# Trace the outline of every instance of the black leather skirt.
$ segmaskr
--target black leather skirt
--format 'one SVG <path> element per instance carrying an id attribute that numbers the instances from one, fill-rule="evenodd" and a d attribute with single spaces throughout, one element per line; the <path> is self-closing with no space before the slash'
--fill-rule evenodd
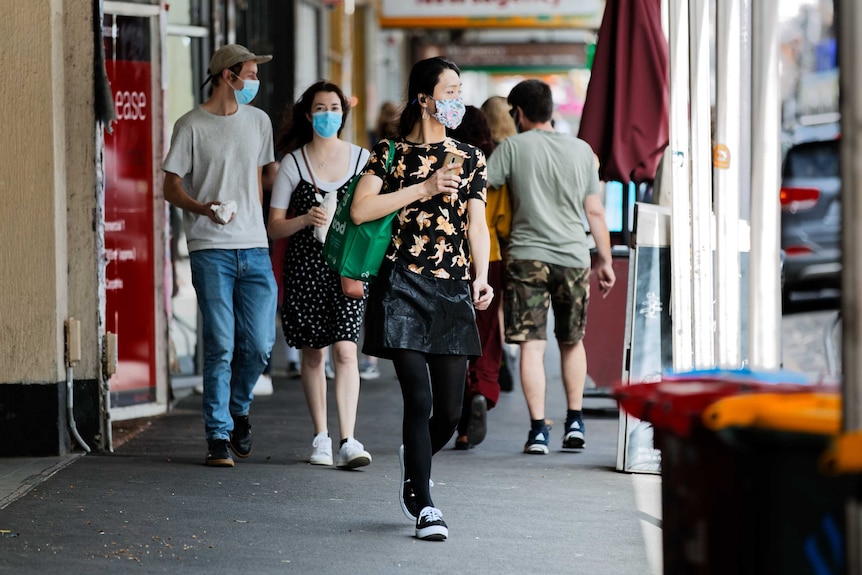
<path id="1" fill-rule="evenodd" d="M 372 283 L 366 307 L 363 354 L 391 359 L 392 350 L 406 349 L 430 354 L 476 356 L 481 355 L 481 346 L 476 322 L 469 281 L 431 278 L 414 273 L 397 264 L 385 259 L 376 280 Z"/>

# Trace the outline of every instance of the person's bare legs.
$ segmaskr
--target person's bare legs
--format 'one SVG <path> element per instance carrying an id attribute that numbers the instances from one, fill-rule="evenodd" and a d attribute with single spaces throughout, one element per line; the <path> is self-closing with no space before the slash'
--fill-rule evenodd
<path id="1" fill-rule="evenodd" d="M 530 341 L 520 342 L 520 372 L 521 384 L 531 420 L 545 419 L 546 376 L 544 366 L 544 358 L 547 342 L 543 340 L 532 340 Z"/>
<path id="2" fill-rule="evenodd" d="M 587 361 L 583 339 L 577 343 L 573 344 L 559 343 L 563 383 L 566 395 L 568 409 L 581 411 L 583 403 L 583 395 L 585 387 L 587 371 Z"/>
<path id="3" fill-rule="evenodd" d="M 357 410 L 360 386 L 357 355 L 357 344 L 350 341 L 340 341 L 333 344 L 332 355 L 335 374 L 335 391 L 340 433 L 341 439 L 354 437 Z"/>
<path id="4" fill-rule="evenodd" d="M 333 344 L 331 357 L 335 374 L 335 391 L 341 441 L 338 447 L 338 454 L 335 462 L 337 467 L 351 469 L 368 465 L 372 462 L 371 456 L 354 436 L 360 385 L 357 351 L 357 344 L 349 341 L 340 341 Z"/>
<path id="5" fill-rule="evenodd" d="M 303 347 L 301 355 L 301 381 L 314 428 L 314 435 L 328 431 L 327 420 L 327 403 L 326 399 L 327 383 L 324 368 L 324 360 L 327 348 L 318 349 Z"/>

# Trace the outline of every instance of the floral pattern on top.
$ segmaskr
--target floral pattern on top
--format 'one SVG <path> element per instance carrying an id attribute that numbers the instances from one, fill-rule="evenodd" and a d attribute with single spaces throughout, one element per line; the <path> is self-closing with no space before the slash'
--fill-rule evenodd
<path id="1" fill-rule="evenodd" d="M 464 158 L 461 170 L 461 183 L 458 191 L 450 194 L 440 194 L 408 205 L 401 209 L 393 223 L 393 240 L 386 257 L 421 275 L 443 279 L 469 280 L 470 249 L 467 234 L 469 223 L 467 204 L 470 199 L 486 200 L 487 173 L 485 156 L 481 150 L 471 145 L 447 137 L 443 142 L 428 144 L 415 144 L 402 139 L 396 141 L 395 156 L 388 174 L 384 171 L 389 151 L 389 140 L 382 140 L 375 145 L 364 174 L 373 174 L 385 181 L 380 193 L 390 193 L 424 181 L 442 166 L 447 152 L 452 152 Z"/>

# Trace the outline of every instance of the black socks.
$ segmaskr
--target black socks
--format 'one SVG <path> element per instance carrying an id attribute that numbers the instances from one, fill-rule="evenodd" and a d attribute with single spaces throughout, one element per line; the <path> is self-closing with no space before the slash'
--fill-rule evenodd
<path id="1" fill-rule="evenodd" d="M 582 410 L 567 410 L 567 415 L 566 419 L 568 423 L 569 422 L 582 419 Z"/>

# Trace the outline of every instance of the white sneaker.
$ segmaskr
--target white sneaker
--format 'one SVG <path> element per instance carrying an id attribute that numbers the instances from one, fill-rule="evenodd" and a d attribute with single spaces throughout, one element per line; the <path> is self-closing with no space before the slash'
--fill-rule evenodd
<path id="1" fill-rule="evenodd" d="M 351 469 L 369 465 L 372 460 L 371 455 L 365 450 L 363 445 L 353 438 L 348 438 L 346 442 L 340 447 L 337 458 L 337 467 L 342 468 L 347 468 Z"/>
<path id="2" fill-rule="evenodd" d="M 376 364 L 368 363 L 361 366 L 359 374 L 361 379 L 368 380 L 373 380 L 379 378 L 381 374 L 379 368 Z"/>
<path id="3" fill-rule="evenodd" d="M 332 448 L 332 441 L 327 432 L 322 432 L 315 436 L 312 444 L 313 446 L 313 451 L 309 461 L 310 464 L 315 465 L 333 465 Z"/>
<path id="4" fill-rule="evenodd" d="M 267 396 L 273 394 L 273 388 L 271 376 L 264 374 L 262 374 L 258 379 L 253 389 L 253 397 L 262 396 Z"/>

